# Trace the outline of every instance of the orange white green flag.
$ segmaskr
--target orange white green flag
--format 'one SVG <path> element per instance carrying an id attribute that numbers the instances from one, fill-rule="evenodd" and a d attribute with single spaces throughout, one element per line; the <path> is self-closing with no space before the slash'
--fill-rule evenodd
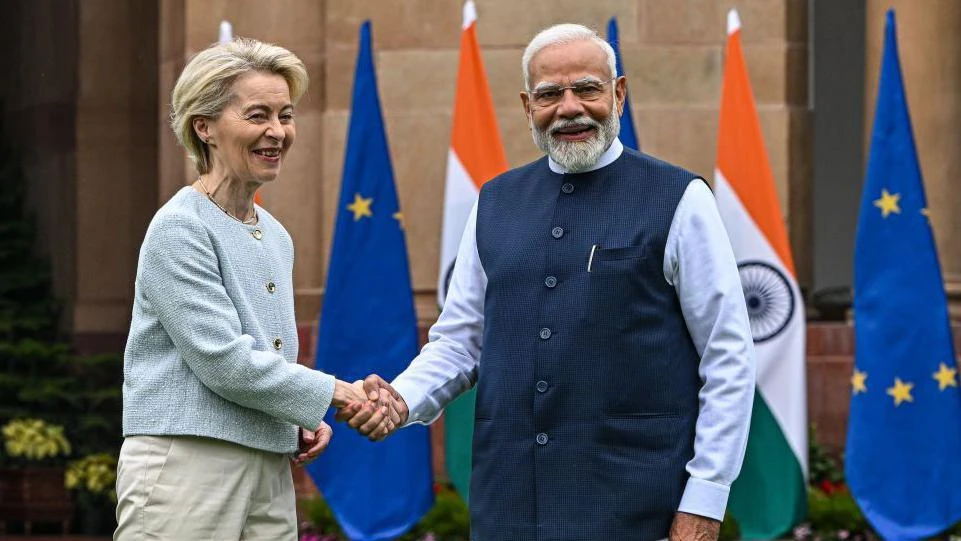
<path id="1" fill-rule="evenodd" d="M 807 439 L 805 365 L 805 325 L 804 310 L 787 235 L 763 138 L 741 45 L 741 25 L 737 12 L 733 9 L 728 16 L 728 31 L 720 110 L 717 162 L 715 172 L 715 192 L 718 208 L 732 243 L 746 299 L 757 359 L 757 387 L 745 460 L 739 477 L 732 487 L 729 509 L 737 521 L 744 539 L 771 539 L 781 536 L 802 519 L 806 511 Z"/>
<path id="2" fill-rule="evenodd" d="M 463 20 L 451 142 L 447 166 L 438 293 L 439 305 L 443 306 L 449 281 L 464 228 L 484 182 L 507 170 L 508 166 L 499 134 L 495 112 L 476 32 L 477 12 L 473 1 L 469 0 L 463 6 Z M 466 502 L 471 468 L 471 450 L 474 414 L 474 392 L 470 391 L 447 406 L 445 414 L 445 456 L 448 473 L 457 490 Z"/>

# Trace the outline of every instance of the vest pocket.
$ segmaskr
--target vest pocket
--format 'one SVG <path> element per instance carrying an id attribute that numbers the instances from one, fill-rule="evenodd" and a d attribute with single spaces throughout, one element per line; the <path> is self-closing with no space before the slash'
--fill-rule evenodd
<path id="1" fill-rule="evenodd" d="M 656 277 L 652 277 L 648 246 L 644 245 L 603 249 L 597 249 L 590 264 L 590 272 L 586 273 L 587 281 L 587 302 L 585 306 L 590 320 L 585 322 L 590 328 L 599 324 L 597 317 L 603 313 L 607 317 L 602 319 L 606 327 L 613 331 L 631 323 L 632 318 L 628 315 L 636 309 L 636 304 L 645 300 L 645 284 Z"/>
<path id="2" fill-rule="evenodd" d="M 601 430 L 600 436 L 602 442 L 616 458 L 627 459 L 638 465 L 660 465 L 669 463 L 675 458 L 678 439 L 683 422 L 681 415 L 676 413 L 625 413 L 607 417 Z"/>
<path id="3" fill-rule="evenodd" d="M 594 262 L 614 261 L 628 259 L 640 258 L 646 256 L 648 249 L 647 243 L 642 245 L 622 247 L 606 248 L 598 248 L 594 254 Z"/>
<path id="4" fill-rule="evenodd" d="M 648 245 L 643 245 L 603 249 L 599 248 L 594 251 L 593 255 L 589 256 L 588 267 L 588 279 L 595 283 L 610 279 L 625 279 L 629 280 L 637 277 L 646 261 L 648 253 Z"/>

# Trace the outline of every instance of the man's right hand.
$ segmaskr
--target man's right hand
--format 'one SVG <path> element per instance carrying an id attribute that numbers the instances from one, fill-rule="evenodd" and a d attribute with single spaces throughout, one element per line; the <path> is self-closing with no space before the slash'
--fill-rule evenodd
<path id="1" fill-rule="evenodd" d="M 376 402 L 380 405 L 387 404 L 386 408 L 377 407 L 374 411 L 362 407 L 358 404 L 353 404 L 339 410 L 334 418 L 339 421 L 344 421 L 374 442 L 382 440 L 406 423 L 409 413 L 406 402 L 392 386 L 375 373 L 353 385 L 361 385 L 366 393 L 367 401 Z"/>
<path id="2" fill-rule="evenodd" d="M 669 541 L 717 541 L 720 530 L 720 521 L 710 518 L 678 511 L 675 515 L 670 531 L 669 536 Z"/>

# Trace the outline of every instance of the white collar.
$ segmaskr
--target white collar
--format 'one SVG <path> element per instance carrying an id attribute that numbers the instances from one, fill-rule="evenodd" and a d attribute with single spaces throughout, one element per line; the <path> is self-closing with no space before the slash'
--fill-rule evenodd
<path id="1" fill-rule="evenodd" d="M 581 172 L 588 172 L 600 169 L 609 165 L 619 158 L 623 151 L 623 144 L 619 141 L 619 137 L 615 139 L 594 165 L 588 169 Z M 549 157 L 549 166 L 552 171 L 559 174 L 565 174 L 569 172 L 562 166 Z"/>

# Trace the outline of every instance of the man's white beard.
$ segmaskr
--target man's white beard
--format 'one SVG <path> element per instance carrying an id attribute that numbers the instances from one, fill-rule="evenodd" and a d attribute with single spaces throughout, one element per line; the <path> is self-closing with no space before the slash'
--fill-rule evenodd
<path id="1" fill-rule="evenodd" d="M 586 171 L 595 165 L 619 133 L 620 127 L 619 117 L 615 103 L 610 114 L 603 122 L 598 122 L 585 114 L 571 119 L 554 121 L 546 130 L 540 130 L 531 123 L 531 131 L 535 144 L 553 160 L 568 171 L 574 173 Z M 571 127 L 595 128 L 595 134 L 585 141 L 563 141 L 552 135 L 558 129 Z"/>

